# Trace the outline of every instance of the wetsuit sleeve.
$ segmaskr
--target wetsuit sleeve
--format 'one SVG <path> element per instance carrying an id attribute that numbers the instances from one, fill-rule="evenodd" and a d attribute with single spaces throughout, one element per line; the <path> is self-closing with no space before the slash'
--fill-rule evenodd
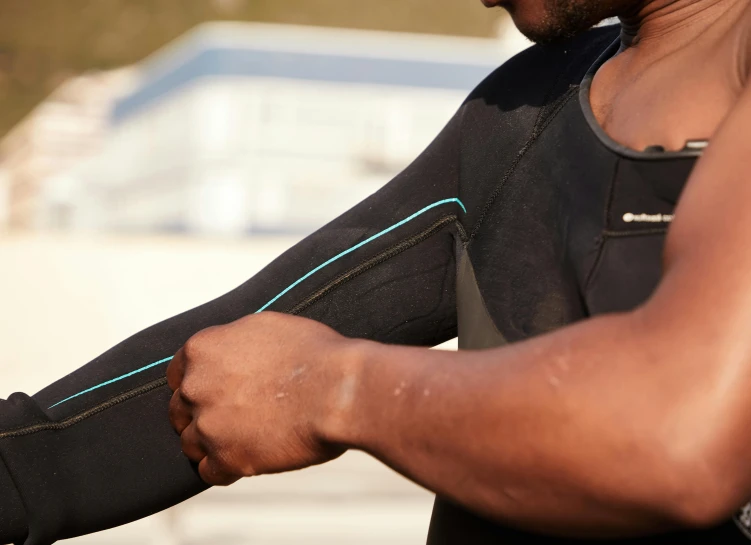
<path id="1" fill-rule="evenodd" d="M 167 409 L 171 394 L 164 377 L 169 359 L 193 334 L 209 326 L 227 323 L 262 310 L 294 313 L 323 322 L 347 336 L 375 339 L 382 342 L 428 346 L 438 344 L 455 336 L 455 249 L 465 235 L 461 223 L 465 213 L 458 188 L 458 158 L 462 110 L 414 163 L 381 190 L 292 248 L 240 287 L 215 300 L 142 331 L 33 396 L 15 394 L 0 403 L 0 543 L 43 544 L 120 525 L 154 513 L 185 500 L 205 489 L 194 467 L 181 452 L 179 438 L 168 422 Z"/>

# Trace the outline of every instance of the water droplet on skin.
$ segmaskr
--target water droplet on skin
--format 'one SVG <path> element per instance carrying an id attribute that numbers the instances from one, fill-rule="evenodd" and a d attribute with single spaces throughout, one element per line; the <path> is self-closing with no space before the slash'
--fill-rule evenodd
<path id="1" fill-rule="evenodd" d="M 556 359 L 556 364 L 559 369 L 563 371 L 569 371 L 569 365 L 567 359 L 564 357 L 560 357 Z"/>
<path id="2" fill-rule="evenodd" d="M 394 391 L 394 396 L 399 396 L 406 387 L 407 386 L 407 382 L 406 381 L 402 381 L 399 386 Z"/>

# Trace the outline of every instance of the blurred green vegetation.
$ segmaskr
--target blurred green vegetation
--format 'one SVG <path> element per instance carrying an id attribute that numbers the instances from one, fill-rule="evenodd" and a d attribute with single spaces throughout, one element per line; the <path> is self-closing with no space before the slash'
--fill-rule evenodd
<path id="1" fill-rule="evenodd" d="M 359 2 L 355 0 L 0 0 L 0 137 L 4 134 L 41 100 L 69 76 L 94 69 L 109 69 L 135 62 L 199 23 L 210 20 L 241 20 L 477 36 L 491 36 L 501 10 L 486 11 L 479 0 L 375 0 Z"/>

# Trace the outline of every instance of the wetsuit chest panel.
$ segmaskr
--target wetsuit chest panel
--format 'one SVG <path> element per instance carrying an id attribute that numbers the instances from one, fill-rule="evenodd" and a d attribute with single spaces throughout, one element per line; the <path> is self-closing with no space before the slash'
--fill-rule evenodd
<path id="1" fill-rule="evenodd" d="M 640 160 L 619 157 L 608 200 L 606 222 L 602 234 L 598 258 L 591 270 L 587 281 L 585 295 L 588 311 L 592 315 L 603 313 L 630 310 L 642 303 L 651 295 L 660 280 L 662 272 L 662 254 L 667 230 L 673 218 L 675 205 L 695 163 L 695 158 L 681 158 Z"/>
<path id="2" fill-rule="evenodd" d="M 512 342 L 552 330 L 587 316 L 633 309 L 649 297 L 659 282 L 665 235 L 673 217 L 675 205 L 697 158 L 670 156 L 628 157 L 617 153 L 603 144 L 589 126 L 574 92 L 527 153 L 501 188 L 494 206 L 469 248 L 469 254 L 486 308 L 502 336 Z"/>
<path id="3" fill-rule="evenodd" d="M 607 236 L 603 239 L 600 257 L 590 279 L 586 292 L 587 309 L 594 315 L 609 312 L 627 311 L 633 309 L 649 297 L 658 283 L 661 275 L 660 263 L 665 235 L 659 234 L 631 235 L 624 237 L 615 237 Z"/>

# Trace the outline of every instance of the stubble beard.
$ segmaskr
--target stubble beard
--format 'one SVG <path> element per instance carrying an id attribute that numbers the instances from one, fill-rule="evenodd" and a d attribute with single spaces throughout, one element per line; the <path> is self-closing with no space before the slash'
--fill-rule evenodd
<path id="1" fill-rule="evenodd" d="M 609 2 L 604 2 L 600 0 L 544 0 L 545 8 L 545 15 L 537 25 L 519 29 L 524 35 L 532 41 L 539 44 L 547 44 L 575 37 L 596 25 L 605 19 L 614 16 L 612 7 L 608 6 Z"/>

